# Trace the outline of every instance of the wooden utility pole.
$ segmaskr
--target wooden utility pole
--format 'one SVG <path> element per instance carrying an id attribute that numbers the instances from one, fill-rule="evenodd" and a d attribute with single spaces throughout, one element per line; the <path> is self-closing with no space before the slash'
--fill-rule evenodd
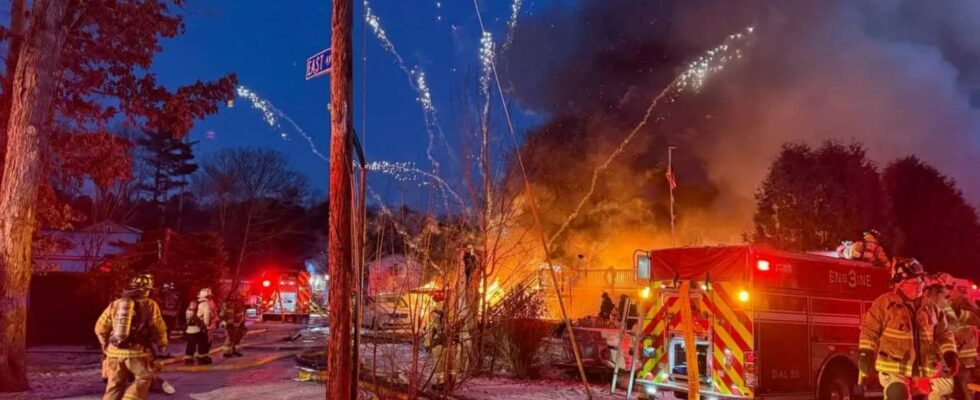
<path id="1" fill-rule="evenodd" d="M 68 2 L 60 0 L 34 0 L 30 27 L 26 33 L 18 58 L 16 72 L 12 71 L 11 107 L 7 124 L 6 160 L 0 178 L 0 330 L 0 392 L 28 390 L 26 371 L 26 332 L 27 302 L 31 273 L 31 247 L 35 224 L 37 196 L 51 119 L 51 106 L 59 83 L 57 71 L 67 34 L 65 19 Z"/>
<path id="2" fill-rule="evenodd" d="M 330 332 L 327 351 L 327 382 L 326 399 L 339 399 L 352 397 L 354 388 L 351 371 L 359 363 L 352 359 L 352 325 L 351 304 L 353 281 L 353 262 L 351 218 L 352 214 L 352 159 L 351 155 L 352 133 L 352 37 L 353 7 L 352 0 L 333 0 L 331 58 L 331 119 L 328 258 L 329 284 L 329 322 Z"/>

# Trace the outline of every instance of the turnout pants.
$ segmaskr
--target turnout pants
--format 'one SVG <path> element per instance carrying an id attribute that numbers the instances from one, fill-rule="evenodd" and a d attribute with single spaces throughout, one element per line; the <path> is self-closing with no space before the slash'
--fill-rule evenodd
<path id="1" fill-rule="evenodd" d="M 442 385 L 455 382 L 455 377 L 457 373 L 463 367 L 459 364 L 462 359 L 461 354 L 462 348 L 458 345 L 453 345 L 449 347 L 438 345 L 431 348 L 431 355 L 434 366 L 433 380 L 435 384 Z"/>
<path id="2" fill-rule="evenodd" d="M 231 353 L 237 351 L 237 348 L 246 332 L 244 324 L 237 326 L 230 324 L 226 325 L 226 333 L 225 340 L 222 347 L 225 353 Z"/>
<path id="3" fill-rule="evenodd" d="M 906 400 L 916 396 L 927 395 L 928 400 L 940 400 L 947 396 L 952 396 L 954 389 L 953 378 L 939 378 L 935 379 L 921 378 L 910 378 L 897 375 L 879 372 L 879 381 L 884 389 L 884 400 Z M 919 387 L 922 385 L 915 385 L 914 381 L 928 380 L 928 385 L 924 387 Z"/>
<path id="4" fill-rule="evenodd" d="M 211 344 L 209 338 L 208 331 L 204 328 L 200 332 L 189 334 L 187 334 L 187 346 L 184 354 L 189 358 L 193 357 L 196 358 L 202 358 L 207 356 L 211 349 Z"/>
<path id="5" fill-rule="evenodd" d="M 142 357 L 124 358 L 108 357 L 104 364 L 104 371 L 108 379 L 107 385 L 103 400 L 143 400 L 148 399 L 150 387 L 154 377 L 150 364 L 150 356 L 140 356 Z"/>

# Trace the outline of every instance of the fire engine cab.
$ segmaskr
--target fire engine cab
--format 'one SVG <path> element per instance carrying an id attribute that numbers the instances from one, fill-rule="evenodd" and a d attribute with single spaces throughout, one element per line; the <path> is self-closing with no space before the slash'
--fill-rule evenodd
<path id="1" fill-rule="evenodd" d="M 638 342 L 623 354 L 636 353 L 635 376 L 636 391 L 650 398 L 658 392 L 672 392 L 677 397 L 686 398 L 694 384 L 703 398 L 728 399 L 843 399 L 850 397 L 857 378 L 857 351 L 861 318 L 873 300 L 888 290 L 889 271 L 866 263 L 804 253 L 795 253 L 748 245 L 734 246 L 665 249 L 639 254 L 635 263 L 638 283 L 649 295 L 640 305 L 642 322 L 637 329 Z M 881 390 L 869 387 L 863 395 L 872 397 Z M 687 363 L 696 360 L 696 368 Z M 696 370 L 697 382 L 691 382 Z"/>

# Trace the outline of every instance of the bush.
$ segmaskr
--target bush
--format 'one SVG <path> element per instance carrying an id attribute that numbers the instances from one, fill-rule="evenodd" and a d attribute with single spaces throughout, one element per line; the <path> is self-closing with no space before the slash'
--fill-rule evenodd
<path id="1" fill-rule="evenodd" d="M 523 283 L 513 286 L 500 301 L 488 310 L 490 327 L 497 353 L 504 362 L 506 369 L 518 378 L 526 379 L 531 377 L 531 367 L 544 339 L 552 334 L 555 328 L 554 324 L 540 319 L 544 314 L 546 306 L 540 292 L 532 289 L 529 284 Z"/>
<path id="2" fill-rule="evenodd" d="M 526 379 L 531 378 L 531 367 L 544 339 L 549 336 L 555 329 L 554 324 L 543 320 L 522 318 L 502 321 L 500 326 L 498 343 L 503 358 L 508 368 L 517 378 Z"/>

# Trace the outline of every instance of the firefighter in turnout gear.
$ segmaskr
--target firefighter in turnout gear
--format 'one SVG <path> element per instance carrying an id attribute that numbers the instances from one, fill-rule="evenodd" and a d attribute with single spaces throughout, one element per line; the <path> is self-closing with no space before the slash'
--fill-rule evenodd
<path id="1" fill-rule="evenodd" d="M 954 378 L 954 399 L 974 399 L 974 393 L 969 389 L 968 384 L 978 379 L 976 364 L 978 343 L 975 329 L 980 326 L 980 309 L 969 299 L 967 295 L 959 290 L 953 277 L 945 272 L 935 276 L 934 283 L 937 292 L 941 293 L 945 311 L 950 328 L 954 333 L 960 364 L 960 371 Z"/>
<path id="2" fill-rule="evenodd" d="M 147 399 L 154 376 L 152 364 L 153 346 L 157 346 L 161 354 L 167 354 L 168 340 L 166 326 L 163 320 L 159 305 L 147 296 L 153 288 L 153 279 L 151 275 L 144 274 L 135 277 L 129 282 L 121 297 L 111 302 L 99 318 L 95 326 L 95 332 L 105 356 L 104 371 L 108 380 L 103 400 L 134 400 Z"/>
<path id="3" fill-rule="evenodd" d="M 862 320 L 859 347 L 859 385 L 871 374 L 872 359 L 887 400 L 907 399 L 917 394 L 913 382 L 925 378 L 936 377 L 941 370 L 936 369 L 944 364 L 950 371 L 950 375 L 956 375 L 960 366 L 952 331 L 948 327 L 945 312 L 933 300 L 924 295 L 925 285 L 925 273 L 921 264 L 913 259 L 897 259 L 892 267 L 893 290 L 878 297 L 872 304 Z M 953 393 L 952 381 L 948 379 L 930 379 L 929 400 L 940 399 Z"/>
<path id="4" fill-rule="evenodd" d="M 186 312 L 187 325 L 186 332 L 187 342 L 185 363 L 189 365 L 197 364 L 206 365 L 213 363 L 209 355 L 214 332 L 217 326 L 217 306 L 211 298 L 213 294 L 209 288 L 200 289 L 197 300 L 190 303 Z"/>
<path id="5" fill-rule="evenodd" d="M 459 363 L 461 350 L 459 334 L 450 334 L 450 328 L 448 319 L 443 307 L 444 299 L 440 295 L 432 296 L 436 302 L 430 314 L 426 331 L 424 344 L 434 362 L 433 387 L 439 389 L 452 384 L 454 379 L 455 373 L 460 367 Z"/>
<path id="6" fill-rule="evenodd" d="M 246 315 L 245 305 L 240 294 L 235 293 L 226 302 L 222 309 L 221 318 L 226 334 L 223 346 L 223 357 L 240 357 L 243 355 L 238 350 L 238 346 L 242 339 L 246 333 L 247 329 L 245 324 L 246 320 Z"/>
<path id="7" fill-rule="evenodd" d="M 876 266 L 881 267 L 886 267 L 890 264 L 889 259 L 884 249 L 879 242 L 881 235 L 879 231 L 872 229 L 863 233 L 861 241 L 854 242 L 850 247 L 848 251 L 848 259 L 863 261 L 871 263 Z"/>

